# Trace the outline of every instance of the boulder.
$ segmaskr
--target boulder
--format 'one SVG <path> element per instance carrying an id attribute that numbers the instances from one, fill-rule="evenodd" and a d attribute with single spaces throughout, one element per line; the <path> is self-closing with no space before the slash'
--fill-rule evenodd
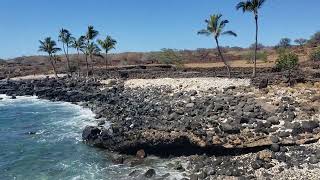
<path id="1" fill-rule="evenodd" d="M 144 175 L 144 177 L 149 178 L 151 178 L 155 176 L 156 175 L 156 171 L 153 169 L 149 169 Z"/>
<path id="2" fill-rule="evenodd" d="M 259 89 L 264 89 L 268 87 L 269 80 L 268 79 L 265 79 L 261 80 L 261 81 L 259 85 Z"/>
<path id="3" fill-rule="evenodd" d="M 146 156 L 146 154 L 144 150 L 142 149 L 138 151 L 137 150 L 136 157 L 140 159 L 144 159 Z"/>
<path id="4" fill-rule="evenodd" d="M 93 141 L 98 138 L 99 135 L 101 131 L 99 128 L 91 126 L 86 126 L 88 127 L 85 127 L 84 131 L 83 129 L 82 137 L 84 141 Z"/>

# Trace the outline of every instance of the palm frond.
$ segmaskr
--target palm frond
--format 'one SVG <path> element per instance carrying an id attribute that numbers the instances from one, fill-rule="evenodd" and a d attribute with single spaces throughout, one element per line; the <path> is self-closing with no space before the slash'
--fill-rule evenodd
<path id="1" fill-rule="evenodd" d="M 47 52 L 50 56 L 51 55 L 61 50 L 60 48 L 56 47 L 56 43 L 55 41 L 50 38 L 52 37 L 49 37 L 45 38 L 42 42 L 41 40 L 39 41 L 40 45 L 39 47 L 39 51 L 43 52 Z"/>
<path id="2" fill-rule="evenodd" d="M 86 37 L 87 40 L 92 40 L 98 36 L 99 32 L 96 30 L 95 30 L 93 26 L 88 26 L 88 29 L 85 37 Z"/>
<path id="3" fill-rule="evenodd" d="M 210 36 L 211 32 L 210 32 L 207 30 L 204 29 L 197 32 L 198 35 L 203 35 Z"/>
<path id="4" fill-rule="evenodd" d="M 259 0 L 258 7 L 259 8 L 261 8 L 264 4 L 266 1 L 267 0 Z"/>
<path id="5" fill-rule="evenodd" d="M 220 34 L 223 35 L 229 35 L 237 37 L 237 34 L 235 32 L 231 31 L 226 31 Z"/>

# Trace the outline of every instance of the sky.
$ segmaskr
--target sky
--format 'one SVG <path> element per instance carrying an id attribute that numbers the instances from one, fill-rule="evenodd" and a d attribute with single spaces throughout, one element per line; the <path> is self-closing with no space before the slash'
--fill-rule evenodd
<path id="1" fill-rule="evenodd" d="M 254 19 L 252 14 L 244 14 L 240 11 L 235 11 L 235 6 L 240 0 L 0 0 L 0 58 L 6 59 L 15 57 L 42 54 L 38 52 L 39 40 L 49 36 L 57 40 L 59 29 L 64 28 L 70 30 L 75 37 L 84 34 L 88 25 L 93 25 L 100 33 L 99 38 L 103 38 L 108 34 L 118 41 L 117 49 L 113 52 L 136 52 L 155 51 L 163 48 L 184 49 L 210 48 L 215 47 L 212 37 L 198 36 L 196 32 L 206 27 L 204 21 L 210 14 L 221 13 L 224 19 L 228 19 L 230 23 L 226 26 L 226 30 L 234 30 L 239 37 L 221 37 L 221 45 L 226 46 L 236 46 L 247 47 L 254 42 Z M 259 40 L 265 45 L 276 45 L 282 37 L 293 38 L 308 38 L 320 29 L 319 14 L 320 0 L 268 0 L 260 12 L 260 29 Z"/>

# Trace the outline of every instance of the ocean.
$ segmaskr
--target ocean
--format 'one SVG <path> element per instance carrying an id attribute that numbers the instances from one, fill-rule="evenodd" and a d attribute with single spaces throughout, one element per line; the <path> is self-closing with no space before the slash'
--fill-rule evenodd
<path id="1" fill-rule="evenodd" d="M 123 165 L 115 165 L 110 161 L 112 154 L 104 150 L 91 147 L 84 144 L 81 137 L 82 131 L 85 126 L 95 124 L 94 114 L 89 110 L 73 104 L 62 102 L 52 102 L 45 100 L 40 100 L 35 97 L 17 97 L 17 99 L 11 99 L 4 95 L 0 95 L 0 127 L 0 180 L 63 180 L 108 180 L 129 179 L 128 174 L 134 170 L 139 169 L 143 172 L 149 168 L 154 168 L 159 175 L 168 173 L 166 161 L 155 157 L 151 157 L 152 163 L 135 167 L 130 167 Z M 172 177 L 180 177 L 178 173 Z M 177 172 L 169 172 L 173 174 Z"/>

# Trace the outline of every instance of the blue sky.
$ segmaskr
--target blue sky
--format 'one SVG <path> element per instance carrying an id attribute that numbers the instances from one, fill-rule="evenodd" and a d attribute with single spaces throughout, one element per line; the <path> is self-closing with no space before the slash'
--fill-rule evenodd
<path id="1" fill-rule="evenodd" d="M 50 36 L 57 39 L 59 29 L 63 27 L 69 29 L 76 37 L 84 33 L 88 25 L 93 25 L 100 33 L 101 39 L 108 33 L 118 40 L 117 52 L 136 51 L 151 51 L 163 48 L 190 49 L 215 47 L 212 38 L 198 36 L 196 32 L 205 27 L 204 21 L 211 13 L 222 13 L 230 22 L 226 28 L 236 32 L 239 37 L 222 37 L 221 45 L 240 46 L 246 47 L 254 41 L 254 25 L 253 16 L 235 10 L 235 6 L 239 0 L 1 0 L 0 5 L 0 58 L 10 58 L 25 55 L 38 55 L 38 40 Z M 320 0 L 268 0 L 261 11 L 260 22 L 260 41 L 266 45 L 276 44 L 281 37 L 298 38 L 307 38 L 320 29 L 319 14 Z"/>

